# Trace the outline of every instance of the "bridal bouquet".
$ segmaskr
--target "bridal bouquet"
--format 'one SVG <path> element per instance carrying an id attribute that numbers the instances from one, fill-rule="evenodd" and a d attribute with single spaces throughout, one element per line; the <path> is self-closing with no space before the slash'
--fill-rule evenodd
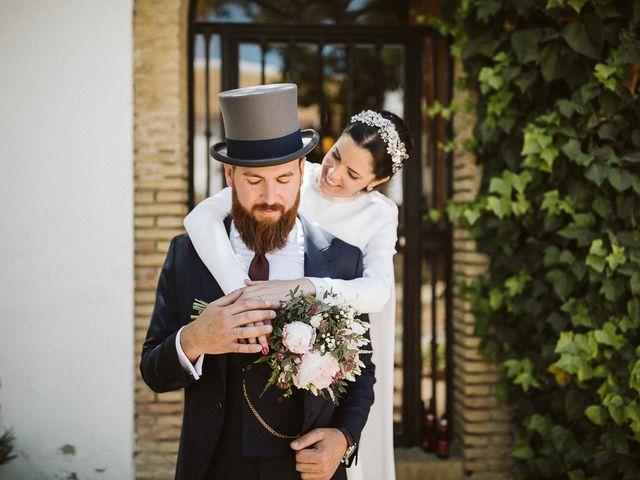
<path id="1" fill-rule="evenodd" d="M 369 324 L 356 318 L 358 313 L 338 295 L 327 291 L 322 300 L 305 296 L 297 288 L 288 294 L 290 298 L 279 311 L 277 316 L 272 322 L 273 329 L 269 341 L 271 353 L 258 359 L 255 363 L 267 363 L 272 372 L 264 390 L 273 385 L 285 391 L 282 395 L 286 397 L 292 394 L 293 387 L 308 390 L 315 395 L 328 396 L 336 405 L 346 390 L 346 381 L 355 381 L 364 366 L 358 355 L 371 352 L 362 348 L 370 343 L 365 334 L 369 328 Z M 207 303 L 197 299 L 192 306 L 199 315 L 206 309 Z M 198 318 L 194 314 L 191 319 Z"/>
<path id="2" fill-rule="evenodd" d="M 256 363 L 267 363 L 273 372 L 264 389 L 274 385 L 286 392 L 282 396 L 291 396 L 293 387 L 308 390 L 315 395 L 328 396 L 336 405 L 341 396 L 346 392 L 346 381 L 355 381 L 364 366 L 359 357 L 360 353 L 370 353 L 370 351 L 361 349 L 370 342 L 364 335 L 369 328 L 369 324 L 356 318 L 358 313 L 342 300 L 340 296 L 331 292 L 326 292 L 322 300 L 305 296 L 297 288 L 289 293 L 289 299 L 272 322 L 273 330 L 270 338 L 271 354 L 258 359 Z"/>

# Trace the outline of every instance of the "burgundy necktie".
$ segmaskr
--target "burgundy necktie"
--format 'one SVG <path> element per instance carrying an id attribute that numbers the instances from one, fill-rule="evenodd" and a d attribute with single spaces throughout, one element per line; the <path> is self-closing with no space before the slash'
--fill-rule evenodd
<path id="1" fill-rule="evenodd" d="M 249 270 L 248 274 L 250 279 L 254 281 L 265 281 L 269 279 L 269 264 L 266 258 L 265 254 L 260 254 L 256 253 L 250 264 Z"/>

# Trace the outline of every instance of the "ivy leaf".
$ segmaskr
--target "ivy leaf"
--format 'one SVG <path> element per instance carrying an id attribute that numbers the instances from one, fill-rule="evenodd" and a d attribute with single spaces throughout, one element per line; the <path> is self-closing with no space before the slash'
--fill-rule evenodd
<path id="1" fill-rule="evenodd" d="M 545 267 L 548 267 L 557 263 L 560 255 L 560 250 L 554 245 L 546 247 L 545 254 L 543 262 Z"/>
<path id="2" fill-rule="evenodd" d="M 511 180 L 514 188 L 518 193 L 524 193 L 526 186 L 533 180 L 532 174 L 528 170 L 524 170 L 521 174 L 517 175 L 513 175 Z"/>
<path id="3" fill-rule="evenodd" d="M 640 163 L 640 151 L 635 151 L 637 152 L 631 152 L 624 155 L 623 155 L 622 159 L 626 162 L 635 164 Z"/>
<path id="4" fill-rule="evenodd" d="M 463 210 L 463 215 L 466 220 L 469 224 L 471 226 L 473 226 L 480 217 L 481 216 L 480 212 L 476 209 L 472 208 L 467 208 Z"/>
<path id="5" fill-rule="evenodd" d="M 620 278 L 614 278 L 606 278 L 603 282 L 602 286 L 599 292 L 604 295 L 607 300 L 612 301 L 616 301 L 626 290 L 626 286 L 624 281 Z"/>
<path id="6" fill-rule="evenodd" d="M 584 246 L 589 245 L 595 236 L 595 235 L 589 228 L 576 225 L 573 223 L 568 226 L 558 231 L 558 234 L 565 238 L 571 239 L 575 239 L 579 246 Z"/>
<path id="7" fill-rule="evenodd" d="M 558 149 L 555 146 L 551 145 L 544 148 L 544 150 L 540 153 L 540 157 L 545 161 L 546 168 L 542 168 L 541 170 L 546 171 L 550 173 L 552 170 L 553 164 L 559 153 Z"/>
<path id="8" fill-rule="evenodd" d="M 616 124 L 612 123 L 603 123 L 598 130 L 598 137 L 603 140 L 615 141 L 617 137 L 618 133 L 620 129 Z"/>
<path id="9" fill-rule="evenodd" d="M 588 1 L 589 0 L 569 0 L 568 3 L 577 13 L 581 13 L 580 12 L 583 7 Z"/>
<path id="10" fill-rule="evenodd" d="M 593 209 L 601 218 L 605 219 L 609 219 L 613 213 L 613 209 L 609 200 L 605 197 L 601 195 L 598 195 L 593 202 Z"/>
<path id="11" fill-rule="evenodd" d="M 600 86 L 596 80 L 587 83 L 580 88 L 580 96 L 583 104 L 588 104 L 590 100 L 591 100 L 598 96 L 601 90 Z M 596 121 L 598 121 L 597 118 L 596 116 Z"/>
<path id="12" fill-rule="evenodd" d="M 547 273 L 546 278 L 548 281 L 552 283 L 553 289 L 556 294 L 561 300 L 565 301 L 568 297 L 573 288 L 573 281 L 563 270 L 555 269 Z"/>
<path id="13" fill-rule="evenodd" d="M 538 381 L 533 374 L 533 362 L 528 358 L 524 358 L 520 359 L 511 359 L 504 362 L 507 369 L 507 374 L 509 378 L 512 378 L 515 385 L 520 385 L 522 389 L 526 392 L 532 387 L 539 387 L 540 385 Z"/>
<path id="14" fill-rule="evenodd" d="M 556 102 L 557 108 L 563 116 L 567 118 L 571 118 L 573 114 L 576 110 L 576 104 L 573 102 L 566 99 L 561 99 Z"/>
<path id="15" fill-rule="evenodd" d="M 594 326 L 592 321 L 589 315 L 589 312 L 586 307 L 581 306 L 577 308 L 576 312 L 571 318 L 571 322 L 573 326 L 578 327 L 584 327 L 591 328 Z"/>
<path id="16" fill-rule="evenodd" d="M 491 179 L 489 190 L 492 193 L 498 193 L 504 196 L 511 196 L 511 183 L 507 179 L 495 177 Z"/>
<path id="17" fill-rule="evenodd" d="M 629 385 L 639 393 L 640 393 L 640 360 L 637 360 L 633 366 L 630 373 L 629 381 Z"/>
<path id="18" fill-rule="evenodd" d="M 585 409 L 585 414 L 595 425 L 602 426 L 606 420 L 607 416 L 605 408 L 600 405 L 591 405 Z"/>
<path id="19" fill-rule="evenodd" d="M 477 0 L 477 11 L 476 15 L 477 19 L 485 23 L 486 23 L 499 11 L 502 6 L 502 2 L 498 0 Z"/>
<path id="20" fill-rule="evenodd" d="M 570 250 L 563 250 L 558 260 L 560 263 L 568 265 L 572 265 L 575 261 L 575 257 L 573 254 Z"/>
<path id="21" fill-rule="evenodd" d="M 627 258 L 624 251 L 624 247 L 621 247 L 615 244 L 612 244 L 612 251 L 606 258 L 606 262 L 608 263 L 609 267 L 612 271 L 616 271 L 617 267 L 626 263 Z"/>
<path id="22" fill-rule="evenodd" d="M 608 176 L 609 171 L 610 167 L 608 165 L 596 163 L 592 163 L 585 173 L 585 177 L 595 183 L 599 188 L 604 181 Z"/>
<path id="23" fill-rule="evenodd" d="M 492 288 L 489 293 L 489 304 L 492 310 L 496 311 L 502 306 L 503 302 L 503 296 L 501 291 L 497 288 Z"/>
<path id="24" fill-rule="evenodd" d="M 627 311 L 634 322 L 640 323 L 640 301 L 638 298 L 634 298 L 627 303 Z M 640 352 L 637 353 L 640 355 Z"/>
<path id="25" fill-rule="evenodd" d="M 566 473 L 568 474 L 569 480 L 585 480 L 585 474 L 583 470 L 579 469 L 575 470 L 572 470 Z"/>
<path id="26" fill-rule="evenodd" d="M 589 252 L 586 258 L 585 263 L 599 273 L 603 273 L 606 263 L 605 259 L 607 252 L 603 245 L 603 239 L 594 239 L 591 244 Z"/>
<path id="27" fill-rule="evenodd" d="M 619 395 L 611 395 L 609 399 L 605 399 L 604 404 L 606 403 L 607 408 L 609 414 L 616 424 L 620 425 L 625 422 L 626 418 L 624 403 L 622 399 Z"/>
<path id="28" fill-rule="evenodd" d="M 599 273 L 603 273 L 605 266 L 605 259 L 603 258 L 597 257 L 590 255 L 587 258 L 585 263 Z"/>
<path id="29" fill-rule="evenodd" d="M 640 272 L 635 272 L 631 277 L 629 284 L 632 295 L 640 295 Z"/>
<path id="30" fill-rule="evenodd" d="M 530 281 L 531 277 L 525 270 L 521 270 L 518 274 L 513 276 L 509 278 L 505 281 L 505 287 L 507 291 L 508 296 L 512 298 L 517 295 L 522 293 L 527 283 Z"/>
<path id="31" fill-rule="evenodd" d="M 525 421 L 527 430 L 539 433 L 543 437 L 548 435 L 553 425 L 551 421 L 547 418 L 541 415 L 537 414 L 533 414 L 529 419 Z"/>
<path id="32" fill-rule="evenodd" d="M 626 170 L 615 168 L 610 168 L 608 174 L 608 178 L 609 182 L 618 192 L 622 192 L 628 189 L 632 184 L 632 179 L 630 174 Z"/>
<path id="33" fill-rule="evenodd" d="M 602 84 L 605 89 L 615 92 L 618 81 L 615 76 L 618 71 L 618 67 L 614 66 L 610 66 L 602 63 L 598 63 L 595 67 L 594 74 L 595 78 Z"/>
<path id="34" fill-rule="evenodd" d="M 487 209 L 495 214 L 498 218 L 502 219 L 503 218 L 511 213 L 511 206 L 508 198 L 505 203 L 504 197 L 500 198 L 495 196 L 489 196 L 487 199 Z"/>
<path id="35" fill-rule="evenodd" d="M 588 57 L 593 60 L 599 60 L 600 56 L 599 52 L 592 43 L 587 31 L 586 27 L 583 23 L 573 22 L 569 22 L 563 30 L 561 36 L 574 51 Z"/>
<path id="36" fill-rule="evenodd" d="M 513 449 L 512 454 L 514 457 L 522 459 L 530 459 L 534 458 L 535 454 L 533 450 L 529 444 L 527 438 L 520 438 Z"/>
<path id="37" fill-rule="evenodd" d="M 517 30 L 511 37 L 511 43 L 520 64 L 525 64 L 531 62 L 537 62 L 540 57 L 540 50 L 538 45 L 542 38 L 542 29 L 538 28 L 530 28 L 532 29 Z"/>
<path id="38" fill-rule="evenodd" d="M 604 323 L 603 328 L 594 331 L 594 338 L 598 343 L 610 346 L 619 351 L 626 343 L 625 338 L 617 334 L 617 329 L 615 325 L 608 321 Z"/>
<path id="39" fill-rule="evenodd" d="M 542 49 L 540 60 L 541 68 L 541 72 L 545 80 L 549 83 L 563 77 L 567 70 L 567 65 L 561 56 L 561 51 L 558 47 L 557 43 L 549 43 Z"/>
<path id="40" fill-rule="evenodd" d="M 513 80 L 513 83 L 519 88 L 521 93 L 526 93 L 538 78 L 538 69 L 533 69 L 521 74 Z"/>

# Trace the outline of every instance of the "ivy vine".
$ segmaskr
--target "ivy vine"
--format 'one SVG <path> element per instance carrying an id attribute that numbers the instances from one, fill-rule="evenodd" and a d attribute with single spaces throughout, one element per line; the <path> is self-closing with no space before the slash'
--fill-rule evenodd
<path id="1" fill-rule="evenodd" d="M 516 433 L 514 478 L 640 479 L 640 100 L 639 93 L 640 41 L 640 0 L 462 0 L 445 20 L 425 19 L 455 39 L 454 52 L 462 61 L 466 74 L 462 85 L 476 93 L 474 139 L 469 145 L 483 169 L 480 191 L 474 203 L 449 205 L 448 214 L 455 223 L 469 229 L 478 246 L 491 260 L 488 274 L 465 288 L 472 303 L 484 355 L 505 365 L 505 378 L 499 396 L 514 406 Z M 435 105 L 429 114 L 451 114 L 451 107 Z"/>

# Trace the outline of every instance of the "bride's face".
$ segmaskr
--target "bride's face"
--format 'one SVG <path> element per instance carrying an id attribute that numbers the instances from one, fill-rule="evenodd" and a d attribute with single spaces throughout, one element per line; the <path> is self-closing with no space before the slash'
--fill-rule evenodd
<path id="1" fill-rule="evenodd" d="M 326 196 L 350 197 L 368 187 L 374 187 L 382 182 L 376 180 L 373 170 L 373 157 L 368 150 L 357 145 L 350 135 L 346 134 L 341 136 L 325 156 L 322 163 L 322 169 L 319 184 L 321 190 Z"/>

